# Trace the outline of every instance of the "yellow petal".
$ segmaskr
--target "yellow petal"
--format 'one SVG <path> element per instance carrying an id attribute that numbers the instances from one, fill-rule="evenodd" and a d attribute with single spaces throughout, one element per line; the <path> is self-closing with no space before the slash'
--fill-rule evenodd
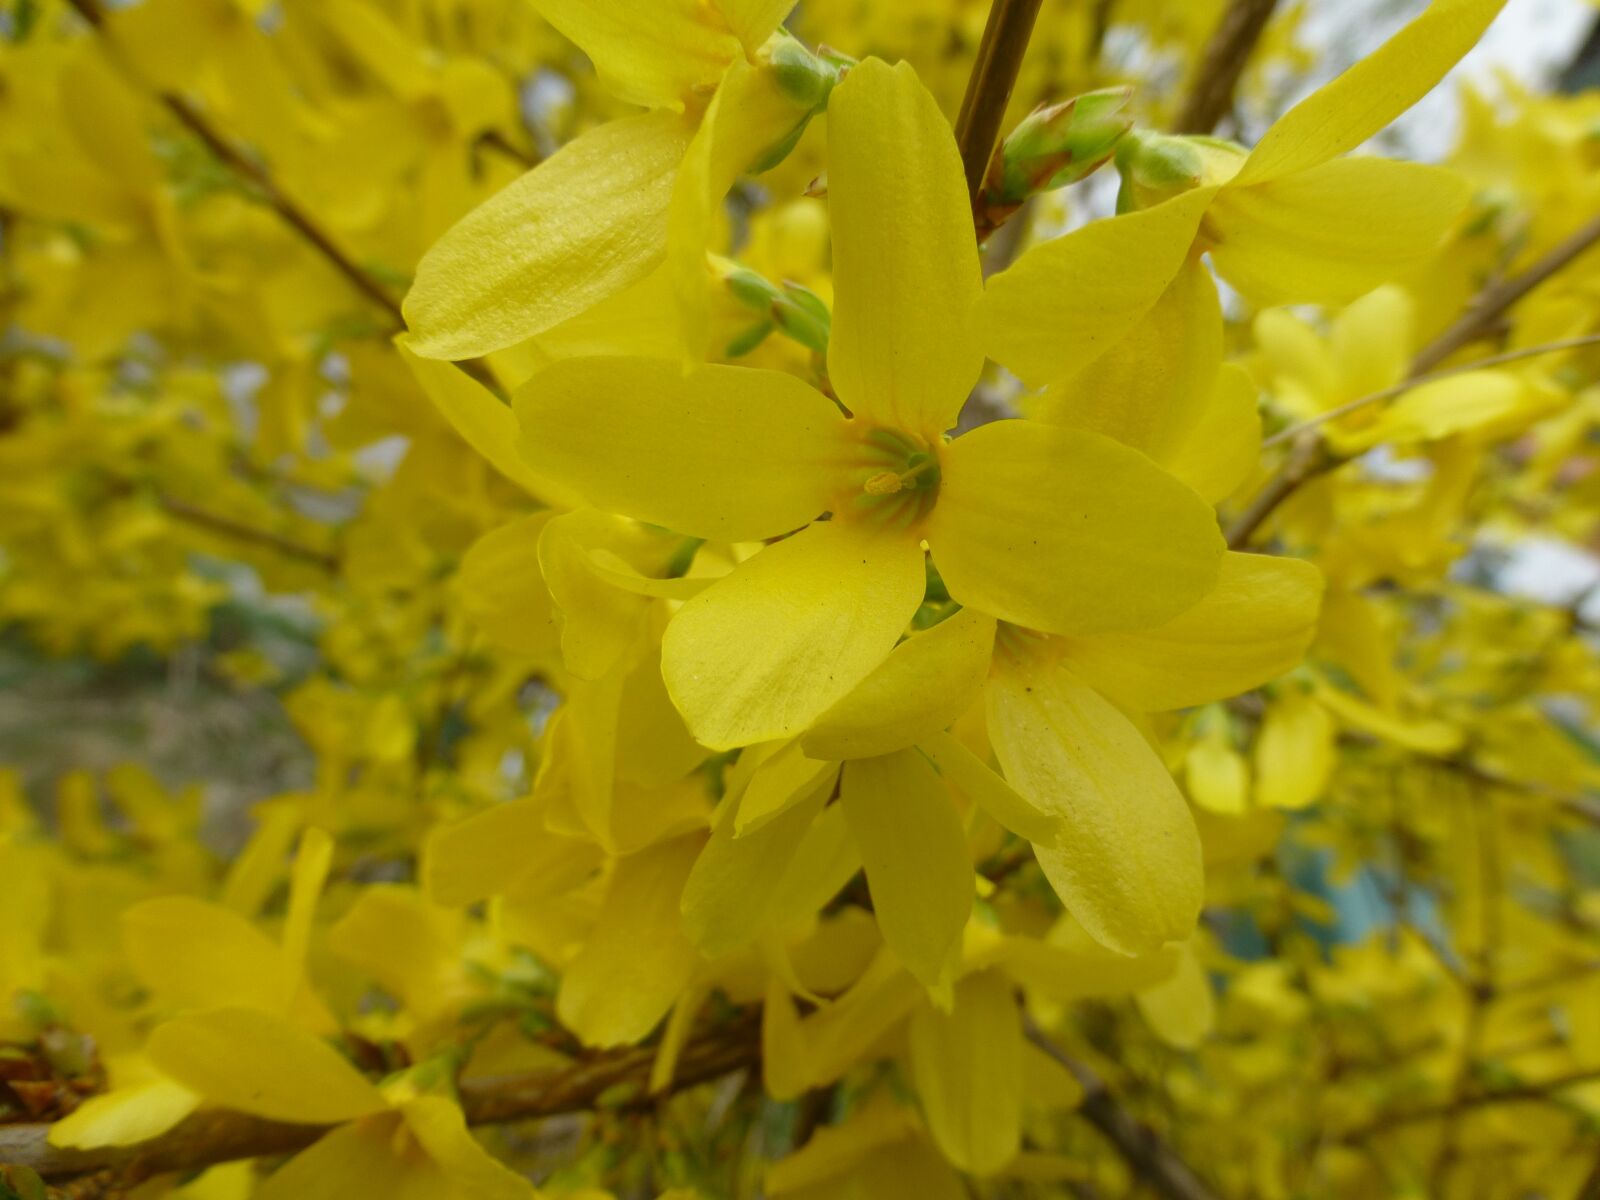
<path id="1" fill-rule="evenodd" d="M 1053 846 L 1058 845 L 1063 833 L 1062 825 L 1052 814 L 1041 809 L 1019 794 L 952 734 L 939 732 L 923 740 L 919 747 L 933 762 L 948 785 L 972 801 L 1003 827 L 1035 844 Z"/>
<path id="2" fill-rule="evenodd" d="M 122 916 L 123 942 L 128 961 L 145 986 L 171 1003 L 188 1007 L 249 1006 L 276 1013 L 285 1012 L 298 983 L 298 973 L 283 951 L 248 921 L 233 911 L 189 897 L 169 896 L 145 901 L 126 910 Z"/>
<path id="3" fill-rule="evenodd" d="M 1405 378 L 1409 366 L 1414 338 L 1414 305 L 1406 291 L 1396 285 L 1384 285 L 1358 298 L 1341 311 L 1331 322 L 1329 346 L 1339 379 L 1338 394 L 1341 400 L 1350 400 L 1391 387 Z"/>
<path id="4" fill-rule="evenodd" d="M 468 445 L 485 458 L 499 473 L 540 501 L 568 506 L 578 504 L 577 493 L 541 477 L 520 458 L 517 449 L 520 431 L 512 410 L 479 381 L 452 364 L 417 357 L 402 340 L 396 343 L 400 354 L 443 417 Z"/>
<path id="5" fill-rule="evenodd" d="M 540 536 L 553 514 L 546 510 L 515 520 L 483 534 L 463 557 L 454 582 L 465 612 L 493 642 L 506 650 L 532 657 L 548 668 L 560 662 L 559 626 L 556 611 L 537 558 Z"/>
<path id="6" fill-rule="evenodd" d="M 1191 943 L 1186 943 L 1177 954 L 1177 969 L 1169 978 L 1137 994 L 1136 1002 L 1147 1023 L 1165 1043 L 1177 1049 L 1192 1050 L 1202 1042 L 1215 1023 L 1215 1002 L 1210 984 Z"/>
<path id="7" fill-rule="evenodd" d="M 1152 712 L 1198 705 L 1240 694 L 1284 674 L 1300 662 L 1315 633 L 1323 584 L 1321 572 L 1309 562 L 1275 556 L 1229 552 L 1224 558 L 1216 586 L 1201 601 L 1172 620 L 1153 629 L 1064 640 L 1071 668 L 1093 687 L 1129 709 Z"/>
<path id="8" fill-rule="evenodd" d="M 731 28 L 740 39 L 749 55 L 753 55 L 779 27 L 796 4 L 796 0 L 715 0 L 716 5 Z"/>
<path id="9" fill-rule="evenodd" d="M 943 781 L 923 757 L 912 749 L 877 758 L 853 760 L 845 766 L 841 783 L 841 802 L 852 834 L 860 851 L 875 912 L 885 940 L 908 970 L 929 987 L 938 983 L 952 965 L 973 903 L 973 873 L 964 833 Z"/>
<path id="10" fill-rule="evenodd" d="M 448 1194 L 442 1173 L 419 1155 L 397 1153 L 396 1144 L 403 1136 L 403 1117 L 397 1112 L 333 1129 L 264 1180 L 254 1194 L 255 1200 L 339 1200 L 362 1195 L 384 1196 L 393 1200 L 423 1200 Z"/>
<path id="11" fill-rule="evenodd" d="M 1247 765 L 1226 736 L 1219 732 L 1202 737 L 1190 746 L 1184 758 L 1184 768 L 1188 794 L 1197 806 L 1212 812 L 1237 816 L 1247 811 L 1250 788 Z"/>
<path id="12" fill-rule="evenodd" d="M 1461 747 L 1466 737 L 1459 725 L 1443 719 L 1408 717 L 1385 711 L 1358 697 L 1327 684 L 1320 684 L 1317 690 L 1317 699 L 1339 719 L 1354 728 L 1420 753 L 1438 756 L 1448 755 Z"/>
<path id="13" fill-rule="evenodd" d="M 885 660 L 850 692 L 820 716 L 801 740 L 807 754 L 815 758 L 848 759 L 886 754 L 911 745 L 951 725 L 972 706 L 988 672 L 995 631 L 995 619 L 972 609 L 963 609 L 923 633 L 914 634 L 895 648 Z"/>
<path id="14" fill-rule="evenodd" d="M 559 0 L 534 0 L 533 8 L 588 56 L 606 87 L 620 99 L 648 107 L 681 107 L 691 92 L 715 84 L 726 68 L 744 49 L 716 6 L 700 0 Z M 747 24 L 744 31 L 753 32 L 753 25 Z"/>
<path id="15" fill-rule="evenodd" d="M 953 598 L 1012 623 L 1050 632 L 1084 632 L 1136 628 L 1169 619 L 1204 596 L 1215 582 L 1224 548 L 1213 510 L 1197 494 L 1154 466 L 1146 456 L 1093 432 L 1006 419 L 957 437 L 945 450 L 942 484 L 925 534 L 935 563 Z"/>
<path id="16" fill-rule="evenodd" d="M 283 933 L 284 954 L 296 971 L 301 971 L 310 942 L 318 902 L 331 865 L 335 847 L 333 839 L 325 830 L 309 826 L 302 837 L 291 875 L 289 898 Z"/>
<path id="17" fill-rule="evenodd" d="M 668 209 L 675 175 L 692 130 L 672 113 L 660 112 L 619 119 L 586 132 L 464 217 L 424 254 L 404 306 L 410 350 L 429 359 L 464 359 L 507 347 L 551 328 L 643 278 L 666 257 Z"/>
<path id="18" fill-rule="evenodd" d="M 1258 314 L 1253 323 L 1253 332 L 1258 346 L 1265 358 L 1266 382 L 1274 394 L 1274 402 L 1299 419 L 1309 418 L 1351 397 L 1342 395 L 1338 369 L 1325 342 L 1300 317 L 1281 309 L 1269 309 Z"/>
<path id="19" fill-rule="evenodd" d="M 1164 448 L 1159 464 L 1209 502 L 1217 503 L 1234 493 L 1253 474 L 1259 463 L 1262 435 L 1256 383 L 1248 372 L 1236 363 L 1224 364 L 1216 374 L 1210 395 L 1197 420 L 1181 443 Z"/>
<path id="20" fill-rule="evenodd" d="M 738 796 L 737 813 L 733 828 L 735 836 L 742 837 L 755 831 L 826 785 L 830 788 L 837 775 L 837 763 L 807 755 L 801 743 L 793 741 L 778 748 L 758 766 Z"/>
<path id="21" fill-rule="evenodd" d="M 507 890 L 522 875 L 534 868 L 537 848 L 553 836 L 546 832 L 540 806 L 528 800 L 493 805 L 466 818 L 434 830 L 422 845 L 420 879 L 435 903 L 453 906 L 469 904 Z M 569 844 L 566 839 L 553 839 L 559 844 Z"/>
<path id="22" fill-rule="evenodd" d="M 1294 689 L 1275 699 L 1268 709 L 1257 737 L 1254 755 L 1256 800 L 1263 807 L 1292 810 L 1307 807 L 1323 794 L 1334 767 L 1336 729 L 1329 712 L 1302 690 Z"/>
<path id="23" fill-rule="evenodd" d="M 702 850 L 684 887 L 681 904 L 685 932 L 703 954 L 713 959 L 747 944 L 758 934 L 773 910 L 787 869 L 798 852 L 803 837 L 827 799 L 827 791 L 813 788 L 801 803 L 792 805 L 758 830 L 736 838 L 731 821 L 722 821 Z"/>
<path id="24" fill-rule="evenodd" d="M 1014 662 L 990 681 L 989 727 L 996 753 L 1012 784 L 1038 806 L 1057 815 L 1065 827 L 1059 849 L 1036 848 L 1041 867 L 1071 913 L 1098 942 L 1126 954 L 1144 954 L 1191 935 L 1204 897 L 1200 842 L 1189 809 L 1161 761 L 1130 721 L 1065 669 L 1030 658 Z"/>
<path id="25" fill-rule="evenodd" d="M 383 1095 L 328 1044 L 281 1019 L 248 1009 L 223 1008 L 173 1019 L 157 1027 L 151 1035 L 146 1053 L 160 1070 L 216 1105 L 276 1120 L 315 1124 L 342 1122 L 389 1107 Z"/>
<path id="26" fill-rule="evenodd" d="M 1170 947 L 1138 957 L 1115 955 L 1096 946 L 1085 948 L 1064 946 L 1033 937 L 1012 936 L 1004 939 L 994 952 L 994 958 L 1015 981 L 1032 993 L 1059 1002 L 1130 995 L 1156 984 L 1170 976 L 1175 968 L 1175 953 Z"/>
<path id="27" fill-rule="evenodd" d="M 538 558 L 544 581 L 563 616 L 560 640 L 563 660 L 568 670 L 582 680 L 596 680 L 611 672 L 640 639 L 651 600 L 615 587 L 596 570 L 589 551 L 630 522 L 610 514 L 584 509 L 551 518 L 539 538 Z"/>
<path id="28" fill-rule="evenodd" d="M 618 1045 L 642 1040 L 664 1016 L 688 980 L 697 955 L 682 929 L 679 911 L 683 887 L 704 840 L 701 835 L 691 835 L 655 845 L 618 861 L 596 924 L 563 977 L 556 1007 L 562 1023 L 587 1045 Z"/>
<path id="29" fill-rule="evenodd" d="M 76 1110 L 49 1126 L 50 1145 L 88 1150 L 99 1147 L 132 1145 L 150 1139 L 169 1130 L 198 1107 L 203 1098 L 195 1092 L 170 1079 L 156 1078 L 88 1098 Z"/>
<path id="30" fill-rule="evenodd" d="M 1189 257 L 1201 218 L 1217 191 L 1209 187 L 1189 191 L 1152 208 L 1094 222 L 1060 238 L 1032 247 L 1012 266 L 989 280 L 977 313 L 986 352 L 1034 387 L 1069 377 L 1112 346 L 1133 327 L 1158 300 Z"/>
<path id="31" fill-rule="evenodd" d="M 1506 0 L 1436 0 L 1380 48 L 1305 99 L 1276 121 L 1253 151 L 1235 181 L 1239 184 L 1265 181 L 1314 167 L 1356 148 L 1385 127 L 1424 96 L 1475 43 L 1502 8 Z"/>
<path id="32" fill-rule="evenodd" d="M 1218 196 L 1206 219 L 1214 242 L 1210 254 L 1217 273 L 1255 304 L 1344 303 L 1421 265 L 1434 254 L 1466 204 L 1470 191 L 1463 177 L 1439 167 L 1373 158 L 1339 160 L 1247 188 L 1229 188 Z"/>
<path id="33" fill-rule="evenodd" d="M 1526 410 L 1530 390 L 1519 377 L 1509 372 L 1484 370 L 1421 384 L 1388 405 L 1374 423 L 1359 434 L 1362 445 L 1384 442 L 1402 445 L 1438 440 L 1466 432 L 1489 433 L 1503 421 Z"/>
<path id="34" fill-rule="evenodd" d="M 461 1108 L 452 1100 L 432 1095 L 417 1097 L 405 1103 L 402 1111 L 407 1128 L 432 1163 L 444 1173 L 448 1188 L 442 1195 L 468 1200 L 535 1200 L 536 1194 L 531 1182 L 494 1158 L 468 1131 Z"/>
<path id="35" fill-rule="evenodd" d="M 704 360 L 711 335 L 711 276 L 707 259 L 724 199 L 735 180 L 802 120 L 806 112 L 785 91 L 775 73 L 738 60 L 728 68 L 688 148 L 674 186 L 668 222 L 669 256 L 684 344 L 690 363 Z"/>
<path id="36" fill-rule="evenodd" d="M 1035 416 L 1044 421 L 1095 431 L 1141 451 L 1161 463 L 1166 448 L 1182 444 L 1202 413 L 1222 359 L 1222 317 L 1215 285 L 1204 265 L 1194 260 L 1181 268 L 1158 300 L 1124 336 L 1075 376 L 1049 388 Z"/>
<path id="37" fill-rule="evenodd" d="M 946 1015 L 927 1003 L 915 1010 L 909 1026 L 912 1074 L 934 1142 L 955 1166 L 977 1175 L 990 1175 L 1008 1162 L 1020 1148 L 1023 1040 L 1020 1020 L 1010 984 L 998 971 L 987 971 L 965 977 L 955 984 L 952 1010 Z"/>
<path id="38" fill-rule="evenodd" d="M 771 546 L 683 606 L 670 623 L 662 642 L 662 669 L 670 693 L 698 742 L 718 750 L 794 736 L 854 687 L 886 657 L 924 596 L 924 556 L 913 538 L 892 530 L 882 532 L 836 520 L 817 524 Z"/>
<path id="39" fill-rule="evenodd" d="M 931 439 L 951 426 L 982 368 L 983 355 L 971 323 L 971 311 L 983 289 L 964 173 L 951 128 L 907 62 L 892 67 L 872 58 L 853 68 L 830 98 L 828 190 L 833 239 L 835 308 L 828 356 L 830 377 L 844 405 L 860 417 Z"/>
<path id="40" fill-rule="evenodd" d="M 515 407 L 522 427 L 522 454 L 535 469 L 574 489 L 597 508 L 630 516 L 689 535 L 724 540 L 756 540 L 786 533 L 810 521 L 826 508 L 850 461 L 849 425 L 831 402 L 796 378 L 776 372 L 712 365 L 686 375 L 677 361 L 632 358 L 566 359 L 547 368 L 518 390 Z"/>

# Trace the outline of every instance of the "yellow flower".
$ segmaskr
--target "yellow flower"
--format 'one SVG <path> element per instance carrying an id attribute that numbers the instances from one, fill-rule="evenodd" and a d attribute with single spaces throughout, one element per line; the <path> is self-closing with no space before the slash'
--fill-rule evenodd
<path id="1" fill-rule="evenodd" d="M 1201 498 L 1136 452 L 1094 432 L 1005 420 L 944 440 L 984 362 L 969 315 L 982 290 L 969 206 L 950 129 L 910 68 L 868 61 L 853 69 L 830 101 L 830 176 L 837 306 L 827 359 L 833 386 L 850 415 L 800 380 L 777 373 L 711 365 L 686 375 L 674 361 L 631 358 L 566 359 L 533 378 L 516 397 L 524 458 L 538 471 L 600 507 L 710 540 L 749 541 L 800 531 L 768 548 L 682 606 L 664 635 L 663 666 L 669 689 L 698 741 L 720 750 L 793 736 L 858 683 L 891 649 L 925 595 L 924 539 L 953 598 L 1029 629 L 1086 633 L 1159 624 L 1201 598 L 1214 583 L 1223 549 L 1212 512 Z"/>
<path id="2" fill-rule="evenodd" d="M 1255 304 L 1343 303 L 1427 260 L 1464 207 L 1469 191 L 1460 176 L 1441 168 L 1369 157 L 1342 159 L 1421 98 L 1474 43 L 1499 11 L 1505 0 L 1435 0 L 1426 11 L 1377 51 L 1288 111 L 1249 153 L 1209 140 L 1145 139 L 1149 165 L 1132 197 L 1151 206 L 1099 222 L 1034 248 L 991 281 L 980 313 L 987 350 L 1031 384 L 1050 383 L 1072 374 L 1137 324 L 1181 271 L 1198 269 L 1198 255 L 1208 254 L 1218 274 Z"/>

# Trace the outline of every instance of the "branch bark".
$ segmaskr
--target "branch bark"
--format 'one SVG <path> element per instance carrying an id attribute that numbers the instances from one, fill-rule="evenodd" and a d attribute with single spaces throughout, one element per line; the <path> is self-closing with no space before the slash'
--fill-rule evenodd
<path id="1" fill-rule="evenodd" d="M 340 561 L 337 554 L 312 547 L 267 530 L 260 529 L 192 505 L 164 494 L 157 499 L 163 511 L 174 518 L 236 541 L 263 547 L 331 573 L 338 572 Z"/>
<path id="2" fill-rule="evenodd" d="M 198 1112 L 158 1138 L 134 1145 L 70 1151 L 48 1143 L 50 1124 L 0 1125 L 0 1163 L 29 1167 L 50 1181 L 110 1170 L 124 1187 L 161 1173 L 192 1170 L 229 1161 L 293 1153 L 313 1143 L 334 1126 L 275 1122 L 232 1111 Z M 646 1094 L 656 1050 L 649 1046 L 596 1053 L 564 1069 L 467 1081 L 460 1085 L 461 1104 L 469 1124 L 478 1125 L 552 1116 L 606 1107 L 626 1109 L 638 1104 L 654 1104 L 661 1096 Z M 756 1013 L 745 1013 L 690 1040 L 680 1056 L 671 1089 L 678 1090 L 751 1067 L 760 1061 L 759 1019 Z"/>
<path id="3" fill-rule="evenodd" d="M 1210 134 L 1232 107 L 1239 80 L 1252 52 L 1276 8 L 1277 0 L 1233 0 L 1223 14 L 1193 74 L 1190 88 L 1175 123 L 1175 132 L 1190 134 Z"/>
<path id="4" fill-rule="evenodd" d="M 955 128 L 971 202 L 975 204 L 998 139 L 1000 128 L 1042 0 L 993 0 Z"/>
<path id="5" fill-rule="evenodd" d="M 1067 1070 L 1076 1078 L 1085 1093 L 1078 1112 L 1104 1135 L 1136 1175 L 1164 1200 L 1217 1200 L 1213 1192 L 1159 1134 L 1127 1112 L 1103 1080 L 1089 1067 L 1055 1044 L 1031 1018 L 1025 1017 L 1026 1035 L 1031 1042 Z"/>

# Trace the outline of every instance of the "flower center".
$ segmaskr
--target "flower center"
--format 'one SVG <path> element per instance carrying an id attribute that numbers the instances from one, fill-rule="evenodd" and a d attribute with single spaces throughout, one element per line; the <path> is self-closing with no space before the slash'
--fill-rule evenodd
<path id="1" fill-rule="evenodd" d="M 937 450 L 920 439 L 897 430 L 878 428 L 867 434 L 863 440 L 861 490 L 851 501 L 850 512 L 880 522 L 909 525 L 925 517 L 932 508 L 938 494 L 941 472 Z"/>

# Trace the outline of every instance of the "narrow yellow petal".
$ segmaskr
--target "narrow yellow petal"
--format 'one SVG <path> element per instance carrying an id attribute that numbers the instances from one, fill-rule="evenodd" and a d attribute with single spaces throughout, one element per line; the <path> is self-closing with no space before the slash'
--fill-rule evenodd
<path id="1" fill-rule="evenodd" d="M 586 1044 L 600 1046 L 618 1045 L 643 1040 L 665 1015 L 688 980 L 696 959 L 695 950 L 683 931 L 679 911 L 683 886 L 705 839 L 699 834 L 657 844 L 618 861 L 596 923 L 563 977 L 556 1007 L 562 1023 Z"/>
<path id="2" fill-rule="evenodd" d="M 248 921 L 233 911 L 189 897 L 169 896 L 145 901 L 126 910 L 122 916 L 123 944 L 131 967 L 148 989 L 169 1002 L 188 1007 L 246 1005 L 277 1013 L 285 1012 L 298 982 L 298 974 L 282 950 Z"/>
<path id="3" fill-rule="evenodd" d="M 950 427 L 981 371 L 984 357 L 970 319 L 983 287 L 961 160 L 949 124 L 908 63 L 893 67 L 870 57 L 852 69 L 830 98 L 828 118 L 829 162 L 828 189 L 833 241 L 835 310 L 828 355 L 830 376 L 844 405 L 861 418 L 932 439 Z"/>
<path id="4" fill-rule="evenodd" d="M 1357 147 L 1389 124 L 1424 96 L 1477 41 L 1504 5 L 1505 0 L 1433 0 L 1425 10 L 1381 47 L 1308 97 L 1275 122 L 1250 155 L 1235 182 L 1240 185 L 1275 179 L 1322 164 Z"/>
<path id="5" fill-rule="evenodd" d="M 912 749 L 877 758 L 853 760 L 845 766 L 841 783 L 841 802 L 852 834 L 860 850 L 875 911 L 884 939 L 908 971 L 930 987 L 942 981 L 952 966 L 973 903 L 974 879 L 964 833 L 943 781 L 925 759 Z"/>
<path id="6" fill-rule="evenodd" d="M 731 28 L 740 39 L 749 55 L 753 55 L 780 26 L 796 4 L 796 0 L 715 0 L 716 5 Z"/>
<path id="7" fill-rule="evenodd" d="M 403 1131 L 403 1116 L 395 1112 L 333 1129 L 266 1178 L 253 1194 L 255 1200 L 345 1200 L 349 1197 L 367 1195 L 413 1200 L 447 1194 L 447 1181 L 438 1169 L 417 1154 L 403 1155 L 396 1152 L 396 1143 Z"/>
<path id="8" fill-rule="evenodd" d="M 434 830 L 423 843 L 420 877 L 427 892 L 436 903 L 453 906 L 468 904 L 508 890 L 519 877 L 537 866 L 533 860 L 538 847 L 553 836 L 546 831 L 540 805 L 524 800 L 493 805 L 464 819 Z M 563 845 L 567 839 L 552 839 Z"/>
<path id="9" fill-rule="evenodd" d="M 1137 994 L 1136 1003 L 1145 1020 L 1165 1043 L 1180 1050 L 1194 1050 L 1210 1032 L 1215 1022 L 1215 1001 L 1212 988 L 1190 942 L 1179 948 L 1177 956 L 1177 969 L 1169 978 Z"/>
<path id="10" fill-rule="evenodd" d="M 1014 661 L 990 681 L 989 728 L 997 755 L 1015 789 L 1063 821 L 1065 832 L 1059 849 L 1036 848 L 1040 865 L 1071 913 L 1098 942 L 1126 954 L 1144 954 L 1191 935 L 1203 900 L 1201 846 L 1189 809 L 1159 757 L 1125 716 L 1060 666 L 1030 658 Z"/>
<path id="11" fill-rule="evenodd" d="M 960 979 L 954 987 L 954 1003 L 948 1015 L 925 1003 L 915 1011 L 909 1026 L 912 1076 L 935 1143 L 955 1166 L 977 1175 L 990 1175 L 1014 1157 L 1020 1147 L 1023 1033 L 1011 985 L 999 971 L 985 971 Z"/>
<path id="12" fill-rule="evenodd" d="M 517 450 L 520 430 L 512 410 L 476 379 L 450 363 L 421 358 L 409 350 L 404 339 L 397 341 L 399 353 L 439 412 L 466 443 L 486 459 L 501 474 L 539 501 L 571 507 L 579 502 L 575 492 L 537 474 L 520 457 Z"/>
<path id="13" fill-rule="evenodd" d="M 384 1095 L 326 1043 L 284 1020 L 251 1009 L 223 1008 L 173 1019 L 157 1027 L 151 1034 L 146 1053 L 160 1070 L 216 1105 L 276 1120 L 315 1124 L 340 1122 L 388 1108 Z"/>
<path id="14" fill-rule="evenodd" d="M 774 752 L 759 765 L 737 797 L 737 812 L 733 827 L 735 837 L 742 837 L 752 833 L 826 785 L 830 787 L 837 774 L 837 763 L 808 755 L 799 741 L 791 741 Z"/>
<path id="15" fill-rule="evenodd" d="M 932 761 L 949 785 L 972 801 L 1003 827 L 1035 844 L 1047 846 L 1058 845 L 1063 834 L 1062 825 L 1054 815 L 1038 807 L 1015 791 L 1002 777 L 977 758 L 958 738 L 941 731 L 923 740 L 919 747 Z"/>
<path id="16" fill-rule="evenodd" d="M 887 656 L 920 603 L 925 589 L 924 555 L 914 539 L 897 531 L 878 531 L 836 520 L 817 524 L 771 546 L 683 606 L 669 624 L 662 644 L 662 667 L 669 691 L 697 741 L 715 750 L 795 736 L 854 687 Z"/>
<path id="17" fill-rule="evenodd" d="M 940 495 L 925 532 L 933 558 L 954 599 L 1016 624 L 1051 632 L 1085 632 L 1135 628 L 1167 620 L 1202 598 L 1214 586 L 1224 548 L 1213 510 L 1193 491 L 1156 467 L 1146 456 L 1097 433 L 1009 419 L 992 423 L 957 438 L 946 448 Z"/>
<path id="18" fill-rule="evenodd" d="M 666 255 L 668 210 L 675 175 L 692 130 L 680 117 L 666 111 L 615 120 L 583 134 L 461 219 L 423 256 L 404 304 L 409 349 L 426 358 L 460 360 L 505 348 L 549 329 L 645 277 Z"/>
<path id="19" fill-rule="evenodd" d="M 204 1097 L 170 1079 L 156 1078 L 90 1097 L 68 1115 L 49 1126 L 50 1145 L 86 1150 L 104 1146 L 126 1146 L 145 1141 L 169 1130 L 198 1107 Z"/>
<path id="20" fill-rule="evenodd" d="M 563 359 L 521 387 L 514 403 L 522 428 L 522 453 L 534 469 L 573 489 L 597 508 L 630 516 L 689 535 L 726 540 L 756 540 L 786 533 L 808 522 L 826 509 L 850 462 L 849 425 L 831 402 L 796 378 L 777 372 L 711 365 L 686 375 L 677 361 L 632 358 Z"/>
<path id="21" fill-rule="evenodd" d="M 1336 727 L 1327 710 L 1303 690 L 1295 689 L 1275 698 L 1268 709 L 1257 736 L 1254 754 L 1254 771 L 1257 803 L 1268 808 L 1295 810 L 1309 806 L 1323 794 L 1334 768 Z"/>
<path id="22" fill-rule="evenodd" d="M 1257 305 L 1348 302 L 1384 282 L 1418 267 L 1434 254 L 1470 198 L 1468 185 L 1460 175 L 1439 167 L 1374 158 L 1341 159 L 1247 188 L 1231 187 L 1218 196 L 1208 215 L 1212 261 L 1219 275 Z"/>
<path id="23" fill-rule="evenodd" d="M 407 1100 L 402 1110 L 406 1126 L 432 1163 L 444 1173 L 450 1196 L 474 1200 L 537 1200 L 532 1183 L 493 1157 L 468 1131 L 461 1107 L 451 1099 L 429 1095 Z"/>
<path id="24" fill-rule="evenodd" d="M 1229 552 L 1223 559 L 1217 584 L 1201 601 L 1162 626 L 1133 632 L 1065 639 L 1067 659 L 1073 671 L 1100 692 L 1128 708 L 1149 713 L 1193 706 L 1238 695 L 1286 673 L 1300 662 L 1316 631 L 1323 584 L 1321 572 L 1309 562 L 1283 557 Z"/>
<path id="25" fill-rule="evenodd" d="M 932 628 L 907 638 L 863 681 L 819 717 L 801 740 L 807 754 L 815 758 L 848 759 L 886 754 L 911 745 L 951 725 L 973 705 L 988 671 L 995 633 L 995 619 L 972 609 L 963 609 Z"/>
<path id="26" fill-rule="evenodd" d="M 690 93 L 716 83 L 726 66 L 743 52 L 743 47 L 716 7 L 701 0 L 561 0 L 533 0 L 533 6 L 541 16 L 584 51 L 607 88 L 620 99 L 648 107 L 681 107 Z M 754 32 L 754 21 L 747 18 L 745 32 Z"/>
<path id="27" fill-rule="evenodd" d="M 977 311 L 986 352 L 1034 387 L 1066 378 L 1115 345 L 1158 301 L 1190 256 L 1201 219 L 1217 190 L 1210 187 L 1189 191 L 1152 208 L 1097 221 L 1025 252 L 1014 265 L 990 279 Z"/>
<path id="28" fill-rule="evenodd" d="M 548 670 L 560 663 L 560 628 L 557 614 L 537 557 L 542 530 L 554 514 L 547 510 L 517 519 L 485 533 L 464 554 L 453 584 L 466 613 L 490 640 L 507 651 L 532 657 Z"/>

